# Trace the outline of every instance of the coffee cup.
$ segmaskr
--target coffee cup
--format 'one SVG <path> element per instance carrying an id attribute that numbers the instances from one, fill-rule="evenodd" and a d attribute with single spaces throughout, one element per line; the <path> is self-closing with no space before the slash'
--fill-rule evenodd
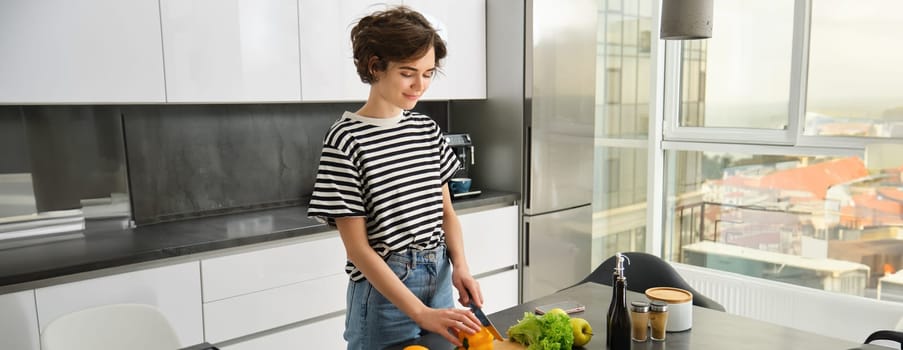
<path id="1" fill-rule="evenodd" d="M 469 178 L 452 178 L 449 182 L 449 187 L 451 192 L 455 194 L 465 193 L 470 191 L 472 180 Z"/>

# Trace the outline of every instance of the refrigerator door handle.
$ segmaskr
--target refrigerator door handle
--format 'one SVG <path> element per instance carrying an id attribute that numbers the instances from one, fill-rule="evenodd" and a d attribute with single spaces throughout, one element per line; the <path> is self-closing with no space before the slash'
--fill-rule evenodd
<path id="1" fill-rule="evenodd" d="M 530 225 L 527 221 L 524 228 L 524 267 L 529 267 L 530 263 Z"/>
<path id="2" fill-rule="evenodd" d="M 531 161 L 532 157 L 532 126 L 527 126 L 525 129 L 526 134 L 525 139 L 525 145 L 524 149 L 525 153 L 525 160 L 526 167 L 524 172 L 525 176 L 524 197 L 524 209 L 528 211 L 531 207 L 531 202 L 532 198 L 531 194 L 532 184 L 532 165 Z"/>

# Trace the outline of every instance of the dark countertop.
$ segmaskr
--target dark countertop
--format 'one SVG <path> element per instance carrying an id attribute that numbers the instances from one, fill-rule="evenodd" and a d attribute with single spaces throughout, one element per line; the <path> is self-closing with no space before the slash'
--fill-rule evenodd
<path id="1" fill-rule="evenodd" d="M 218 250 L 326 232 L 334 230 L 306 216 L 306 206 L 295 206 L 157 224 L 124 229 L 103 229 L 95 231 L 90 228 L 83 232 L 74 234 L 73 238 L 53 242 L 39 243 L 14 248 L 0 249 L 0 294 L 15 291 L 15 285 L 66 276 L 74 274 Z M 457 211 L 516 202 L 520 197 L 514 192 L 484 191 L 480 196 L 455 200 L 454 205 Z"/>
<path id="2" fill-rule="evenodd" d="M 727 313 L 693 306 L 692 330 L 667 334 L 664 342 L 633 342 L 631 348 L 652 350 L 665 349 L 672 350 L 695 349 L 748 349 L 752 350 L 767 349 L 775 350 L 834 349 L 847 349 L 876 350 L 889 348 L 876 345 L 862 345 L 845 340 L 821 335 Z M 583 347 L 588 350 L 605 349 L 606 328 L 603 321 L 607 312 L 612 294 L 612 287 L 589 282 L 489 315 L 490 320 L 503 334 L 523 317 L 524 312 L 530 312 L 537 306 L 564 301 L 576 301 L 586 306 L 585 311 L 576 313 L 570 316 L 586 319 L 590 324 L 594 334 L 590 342 Z M 453 350 L 453 346 L 435 333 L 388 348 L 390 350 L 399 350 L 410 344 L 422 344 L 433 350 Z M 647 301 L 644 294 L 628 291 L 628 302 L 638 300 Z"/>

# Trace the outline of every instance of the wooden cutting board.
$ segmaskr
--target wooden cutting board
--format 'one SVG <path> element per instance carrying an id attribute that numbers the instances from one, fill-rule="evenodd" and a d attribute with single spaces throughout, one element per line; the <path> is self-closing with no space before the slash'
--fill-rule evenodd
<path id="1" fill-rule="evenodd" d="M 523 350 L 527 347 L 519 343 L 510 341 L 504 341 L 494 340 L 493 347 L 494 350 Z"/>

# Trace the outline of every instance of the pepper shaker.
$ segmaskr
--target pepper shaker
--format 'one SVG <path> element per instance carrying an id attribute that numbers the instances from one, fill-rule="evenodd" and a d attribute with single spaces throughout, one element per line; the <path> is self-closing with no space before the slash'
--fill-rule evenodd
<path id="1" fill-rule="evenodd" d="M 650 337 L 654 341 L 665 341 L 668 313 L 668 304 L 662 301 L 656 301 L 651 301 L 650 307 L 649 318 L 652 332 Z"/>

